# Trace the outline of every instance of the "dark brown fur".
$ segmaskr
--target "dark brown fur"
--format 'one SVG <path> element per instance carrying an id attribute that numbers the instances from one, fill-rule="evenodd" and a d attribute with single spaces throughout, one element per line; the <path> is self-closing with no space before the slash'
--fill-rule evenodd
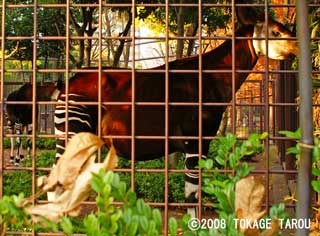
<path id="1" fill-rule="evenodd" d="M 199 153 L 199 142 L 197 138 L 199 134 L 199 110 L 198 106 L 199 98 L 199 73 L 195 71 L 199 69 L 199 56 L 194 56 L 170 62 L 168 66 L 170 70 L 190 69 L 190 73 L 169 72 L 169 88 L 168 101 L 180 104 L 169 105 L 168 112 L 168 135 L 177 137 L 181 135 L 181 139 L 169 139 L 169 153 L 179 151 L 190 153 Z M 202 73 L 202 102 L 218 103 L 229 102 L 232 98 L 232 40 L 226 40 L 223 44 L 213 50 L 202 55 L 202 70 L 227 70 L 231 72 L 218 72 Z M 135 159 L 144 160 L 158 158 L 164 155 L 165 145 L 165 105 L 141 105 L 135 104 L 135 136 L 160 136 L 159 139 L 147 139 L 139 138 L 135 139 Z M 113 72 L 102 72 L 101 83 L 102 102 L 132 102 L 132 72 Z M 165 73 L 141 72 L 137 71 L 134 78 L 135 84 L 135 102 L 165 102 Z M 131 122 L 131 105 L 111 105 L 105 104 L 102 113 L 102 135 L 121 135 L 130 136 L 132 131 Z M 69 93 L 74 93 L 84 95 L 87 101 L 98 101 L 98 73 L 78 73 L 69 81 Z M 252 39 L 237 39 L 235 43 L 235 70 L 251 70 L 257 62 L 258 57 L 252 50 Z M 202 106 L 202 136 L 214 136 L 218 130 L 225 105 Z M 119 155 L 130 158 L 131 154 L 131 140 L 127 138 L 116 138 L 113 142 Z M 235 91 L 238 90 L 248 75 L 248 73 L 241 73 L 235 72 Z M 254 26 L 245 26 L 236 32 L 236 36 L 252 36 Z M 209 140 L 203 139 L 201 153 L 205 155 L 208 150 Z M 91 116 L 97 118 L 97 108 L 95 107 Z M 182 136 L 193 136 L 192 140 L 183 138 Z M 152 69 L 165 69 L 165 65 Z M 106 144 L 110 145 L 109 138 L 105 138 Z M 187 102 L 196 104 L 180 105 Z"/>

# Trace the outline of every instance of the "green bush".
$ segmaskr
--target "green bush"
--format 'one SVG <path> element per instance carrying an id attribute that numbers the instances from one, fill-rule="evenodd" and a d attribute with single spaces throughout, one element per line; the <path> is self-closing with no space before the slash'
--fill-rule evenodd
<path id="1" fill-rule="evenodd" d="M 137 193 L 138 197 L 143 199 L 147 202 L 164 202 L 164 173 L 145 173 L 137 172 L 135 175 L 135 192 Z M 6 180 L 5 187 L 5 194 L 7 195 L 16 194 L 23 191 L 27 195 L 31 192 L 26 190 L 33 188 L 32 187 L 31 171 L 16 171 L 8 172 L 5 176 Z M 184 202 L 184 175 L 181 173 L 169 174 L 168 184 L 169 188 L 169 202 Z M 55 161 L 55 150 L 49 150 L 37 150 L 36 163 L 36 167 L 52 167 Z M 160 169 L 164 168 L 164 158 L 142 162 L 136 162 L 136 169 Z M 122 181 L 124 181 L 129 187 L 131 183 L 131 177 L 130 173 L 120 173 L 119 174 Z M 131 162 L 125 159 L 119 158 L 119 168 L 127 168 L 131 167 Z M 31 159 L 25 159 L 22 165 L 26 167 L 31 167 L 32 163 Z M 183 168 L 183 160 L 179 160 L 177 168 Z M 47 175 L 47 172 L 37 172 L 37 176 L 43 175 Z M 26 180 L 20 181 L 23 176 L 26 176 Z M 161 187 L 162 191 L 159 191 Z"/>
<path id="2" fill-rule="evenodd" d="M 164 202 L 165 173 L 135 172 L 135 191 L 138 197 L 143 199 L 147 202 Z M 169 197 L 169 202 L 184 202 L 184 173 L 174 173 L 169 175 L 168 179 Z M 135 162 L 135 169 L 165 169 L 165 162 L 164 158 L 154 160 L 146 161 Z M 124 168 L 131 168 L 131 161 L 119 157 L 119 169 Z M 131 175 L 128 173 L 119 173 L 121 180 L 125 182 L 129 187 L 131 183 Z M 176 169 L 184 169 L 184 162 L 181 156 L 179 160 Z"/>
<path id="3" fill-rule="evenodd" d="M 68 235 L 76 233 L 83 233 L 89 236 L 112 235 L 112 236 L 121 235 L 163 235 L 163 229 L 162 215 L 158 209 L 153 209 L 149 206 L 145 204 L 143 200 L 138 198 L 136 193 L 131 192 L 124 181 L 121 181 L 120 175 L 112 172 L 106 172 L 101 170 L 98 174 L 94 174 L 91 185 L 96 194 L 96 204 L 99 209 L 84 217 L 81 222 L 70 218 L 64 217 L 57 223 L 50 222 L 42 218 L 36 222 L 32 222 L 31 217 L 22 210 L 24 194 L 9 197 L 5 196 L 0 201 L 0 224 L 3 228 L 2 231 L 17 228 L 22 228 L 28 232 L 33 226 L 37 232 L 53 231 L 56 232 L 60 231 Z M 218 213 L 218 218 L 226 221 L 226 227 L 217 229 L 191 229 L 189 224 L 190 216 L 185 214 L 180 221 L 173 218 L 168 219 L 168 228 L 170 236 L 177 236 L 179 227 L 183 232 L 179 235 L 186 236 L 198 235 L 205 236 L 238 236 L 244 234 L 234 227 L 234 220 L 236 217 L 234 206 L 235 196 L 235 185 L 240 179 L 249 174 L 252 168 L 245 163 L 241 161 L 246 155 L 251 154 L 262 147 L 261 141 L 265 136 L 265 134 L 259 135 L 254 134 L 240 145 L 233 148 L 236 142 L 236 138 L 230 134 L 225 137 L 221 137 L 212 143 L 218 150 L 215 155 L 199 161 L 199 166 L 203 171 L 203 191 L 208 194 L 208 198 L 212 201 L 213 206 Z M 273 219 L 285 218 L 285 208 L 283 204 L 271 207 L 269 217 Z M 221 167 L 234 170 L 233 174 L 218 173 L 216 170 Z M 123 202 L 122 206 L 114 205 L 114 202 Z M 161 166 L 160 162 L 155 162 L 154 166 Z"/>
<path id="4" fill-rule="evenodd" d="M 120 180 L 119 175 L 112 172 L 106 172 L 102 170 L 98 174 L 94 174 L 91 185 L 93 190 L 97 193 L 96 202 L 98 210 L 84 217 L 83 222 L 83 227 L 79 230 L 89 236 L 113 235 L 117 235 L 121 236 L 126 235 L 130 236 L 139 235 L 144 235 L 148 236 L 161 235 L 163 230 L 163 225 L 161 212 L 157 209 L 153 209 L 149 206 L 145 204 L 143 200 L 137 198 L 136 194 L 127 189 L 126 184 Z M 32 225 L 31 217 L 24 212 L 22 207 L 24 203 L 23 193 L 18 196 L 6 197 L 0 200 L 0 222 L 3 226 L 3 231 L 13 227 L 13 225 L 23 226 L 28 228 Z M 61 231 L 68 235 L 75 234 L 75 229 L 73 223 L 70 218 L 64 217 L 56 224 L 41 218 L 35 224 L 35 228 L 41 231 L 45 230 L 50 231 Z M 177 222 L 172 217 L 169 221 L 169 230 L 172 236 L 177 235 Z M 123 206 L 115 206 L 113 201 L 119 201 L 123 203 Z"/>

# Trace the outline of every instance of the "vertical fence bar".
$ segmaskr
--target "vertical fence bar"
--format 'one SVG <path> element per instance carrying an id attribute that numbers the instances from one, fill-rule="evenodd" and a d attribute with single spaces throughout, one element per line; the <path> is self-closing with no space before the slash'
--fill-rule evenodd
<path id="1" fill-rule="evenodd" d="M 235 65 L 236 61 L 235 54 L 235 47 L 236 39 L 235 30 L 236 32 L 235 25 L 235 16 L 236 14 L 235 3 L 236 5 L 235 0 L 232 0 L 231 3 L 232 4 L 231 7 L 232 15 L 231 24 L 233 28 L 232 29 L 232 39 L 231 37 L 232 43 L 232 49 L 231 47 L 232 53 L 232 68 L 231 66 L 232 72 L 232 88 L 231 113 L 231 129 L 232 134 L 236 135 L 236 112 L 237 114 L 236 105 L 236 95 L 235 97 L 236 91 L 235 84 L 236 76 L 235 72 L 236 68 Z"/>
<path id="2" fill-rule="evenodd" d="M 299 113 L 301 132 L 301 150 L 300 165 L 298 173 L 297 211 L 296 215 L 297 219 L 310 219 L 311 195 L 311 189 L 310 185 L 311 179 L 311 164 L 313 144 L 313 131 L 312 108 L 312 93 L 310 49 L 310 39 L 308 19 L 308 5 L 306 0 L 296 1 L 297 17 L 297 30 L 299 42 L 299 80 L 300 106 Z M 296 232 L 296 236 L 304 236 L 308 235 L 309 229 L 305 227 L 303 228 L 298 228 Z"/>
<path id="3" fill-rule="evenodd" d="M 69 119 L 68 105 L 69 101 L 69 65 L 70 41 L 70 11 L 71 13 L 70 6 L 71 8 L 70 1 L 66 1 L 66 30 L 65 35 L 66 33 L 65 51 L 66 55 L 65 56 L 65 110 L 66 108 L 65 116 L 65 120 L 68 121 Z M 65 147 L 67 143 L 68 142 L 68 138 L 69 122 L 65 122 Z"/>
<path id="4" fill-rule="evenodd" d="M 102 80 L 101 82 L 102 78 L 102 21 L 103 7 L 102 0 L 99 0 L 98 15 L 98 29 L 99 33 L 98 38 L 99 58 L 98 59 L 98 70 L 99 68 L 98 75 L 98 99 L 97 97 L 98 105 L 97 104 L 98 111 L 97 134 L 101 139 L 101 134 L 102 126 L 101 128 L 102 112 Z M 98 157 L 99 163 L 101 160 L 101 149 L 99 149 L 98 152 Z"/>
<path id="5" fill-rule="evenodd" d="M 168 235 L 168 137 L 169 133 L 168 129 L 169 123 L 168 118 L 168 114 L 169 106 L 168 108 L 169 98 L 169 45 L 169 23 L 168 25 L 169 19 L 169 0 L 165 0 L 165 31 L 165 63 L 165 113 L 165 165 L 165 188 L 165 192 L 164 197 L 165 195 L 164 203 L 165 201 L 164 212 L 164 235 Z"/>
<path id="6" fill-rule="evenodd" d="M 198 38 L 199 42 L 199 62 L 198 69 L 199 83 L 198 87 L 199 91 L 198 106 L 198 118 L 199 122 L 198 127 L 198 140 L 199 160 L 202 159 L 202 154 L 203 156 L 202 149 L 202 140 L 203 142 L 202 133 L 202 126 L 203 128 L 202 121 L 202 101 L 203 96 L 202 91 L 203 84 L 202 61 L 203 63 L 202 56 L 202 26 L 202 1 L 200 0 L 198 2 L 198 16 L 199 34 Z M 199 178 L 198 182 L 199 186 L 198 197 L 198 209 L 199 209 L 198 213 L 198 217 L 201 218 L 202 216 L 202 197 L 201 193 L 202 185 L 202 173 L 200 167 L 199 169 Z"/>
<path id="7" fill-rule="evenodd" d="M 135 18 L 136 14 L 135 9 L 136 5 L 135 4 L 135 0 L 132 0 L 131 12 L 128 14 L 131 14 L 132 20 L 132 50 L 132 71 L 131 69 L 132 78 L 131 87 L 132 85 L 131 110 L 131 190 L 135 192 L 135 109 L 136 105 L 135 96 L 135 84 L 136 74 L 135 67 L 136 63 L 135 61 L 136 57 L 135 42 L 135 32 L 136 28 L 135 23 Z"/>
<path id="8" fill-rule="evenodd" d="M 1 155 L 0 162 L 0 198 L 2 198 L 3 194 L 3 178 L 4 172 L 3 174 L 4 166 L 4 148 L 3 144 L 4 126 L 4 83 L 5 63 L 4 53 L 5 51 L 5 23 L 6 1 L 2 0 L 2 14 L 1 18 L 2 22 L 1 24 L 2 28 L 1 35 L 1 48 L 2 52 L 1 65 L 0 92 L 1 106 L 0 104 L 1 109 L 0 126 L 0 141 L 1 139 L 0 146 Z M 1 230 L 1 225 L 0 228 Z"/>
<path id="9" fill-rule="evenodd" d="M 266 201 L 267 213 L 269 210 L 269 205 L 270 201 L 269 196 L 269 185 L 270 171 L 269 152 L 270 144 L 269 146 L 270 138 L 269 140 L 270 134 L 270 115 L 269 94 L 269 46 L 268 48 L 269 42 L 269 36 L 268 32 L 265 36 L 265 40 L 266 54 L 265 58 L 263 79 L 264 79 L 264 110 L 265 108 L 264 117 L 264 132 L 267 132 L 269 135 L 266 137 L 264 145 L 265 149 L 266 163 L 266 168 L 265 172 L 266 178 Z M 265 1 L 264 7 L 265 11 L 265 24 L 266 30 L 269 26 L 269 15 L 268 11 L 269 5 L 268 1 Z"/>
<path id="10" fill-rule="evenodd" d="M 37 0 L 34 0 L 33 5 L 33 47 L 32 68 L 32 121 L 32 132 L 31 136 L 32 144 L 31 150 L 32 172 L 32 200 L 34 205 L 36 201 L 35 197 L 36 193 L 36 160 L 35 162 L 36 156 L 36 145 L 35 140 L 37 126 L 36 123 L 36 106 L 37 108 L 36 100 L 36 96 L 37 90 L 36 92 L 37 74 L 37 3 L 38 5 Z M 36 235 L 36 232 L 34 228 L 32 231 L 32 235 Z"/>
<path id="11" fill-rule="evenodd" d="M 31 154 L 32 158 L 32 196 L 35 196 L 35 190 L 36 192 L 35 185 L 36 180 L 35 171 L 36 167 L 35 158 L 35 150 L 36 152 L 35 143 L 35 136 L 37 127 L 36 122 L 36 106 L 37 108 L 36 100 L 36 96 L 37 90 L 36 92 L 37 66 L 37 0 L 34 0 L 33 11 L 33 22 L 34 26 L 33 27 L 33 49 L 32 70 L 32 132 L 31 136 L 32 142 L 32 150 Z M 35 200 L 34 198 L 33 201 Z"/>

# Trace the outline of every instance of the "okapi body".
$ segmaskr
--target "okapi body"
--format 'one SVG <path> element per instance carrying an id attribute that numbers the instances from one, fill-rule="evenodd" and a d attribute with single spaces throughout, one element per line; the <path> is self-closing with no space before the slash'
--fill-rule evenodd
<path id="1" fill-rule="evenodd" d="M 32 128 L 32 104 L 12 104 L 10 103 L 6 105 L 6 116 L 8 128 L 8 133 L 13 134 L 22 135 L 26 126 L 28 134 L 31 134 Z M 62 82 L 58 81 L 57 83 L 45 83 L 42 85 L 36 85 L 36 101 L 45 101 L 56 100 L 58 96 L 59 90 L 62 86 Z M 33 91 L 31 83 L 27 83 L 23 85 L 23 86 L 9 94 L 6 101 L 14 102 L 15 101 L 19 102 L 22 101 L 32 101 L 32 95 Z M 15 146 L 13 137 L 10 138 L 11 149 L 10 150 L 10 163 L 12 164 L 19 165 L 19 162 L 24 159 L 24 155 L 20 154 L 21 141 L 21 137 L 17 136 L 16 140 L 17 144 L 16 154 L 14 154 L 14 146 Z M 27 146 L 29 156 L 31 147 L 31 139 L 28 139 Z M 38 113 L 38 106 L 36 106 L 36 118 Z"/>
<path id="2" fill-rule="evenodd" d="M 180 151 L 186 154 L 186 169 L 194 169 L 197 164 L 199 153 L 207 154 L 210 140 L 202 139 L 202 150 L 199 150 L 199 142 L 196 138 L 199 134 L 199 73 L 194 71 L 199 70 L 199 56 L 193 56 L 169 62 L 169 90 L 168 99 L 170 103 L 168 110 L 168 134 L 176 137 L 169 140 L 169 153 Z M 165 73 L 142 72 L 136 71 L 134 79 L 134 101 L 138 103 L 135 106 L 134 135 L 139 137 L 134 141 L 135 145 L 134 150 L 135 160 L 145 160 L 159 158 L 165 154 L 165 81 Z M 229 102 L 232 98 L 232 40 L 227 40 L 218 47 L 202 55 L 202 70 L 220 70 L 216 72 L 202 72 L 202 103 L 222 103 Z M 97 132 L 98 116 L 97 106 L 81 105 L 74 102 L 89 101 L 98 101 L 99 73 L 93 72 L 91 73 L 79 73 L 69 80 L 69 100 L 68 109 L 69 115 L 68 132 L 75 133 L 82 131 Z M 236 31 L 236 37 L 264 37 L 268 31 L 269 57 L 282 60 L 297 53 L 296 42 L 288 40 L 271 40 L 280 38 L 293 37 L 292 33 L 279 23 L 269 19 L 268 30 L 264 24 L 250 25 L 245 26 Z M 103 104 L 101 126 L 102 136 L 131 136 L 132 109 L 130 104 L 118 105 Z M 115 72 L 101 72 L 101 90 L 102 102 L 132 102 L 132 72 Z M 251 70 L 257 62 L 259 55 L 265 55 L 266 40 L 245 39 L 235 39 L 234 46 L 235 70 Z M 202 136 L 214 136 L 218 130 L 225 107 L 224 105 L 202 105 Z M 63 151 L 65 132 L 65 95 L 63 91 L 59 97 L 60 104 L 56 106 L 55 122 L 56 134 L 61 135 L 57 142 L 58 157 Z M 132 146 L 130 138 L 120 138 L 113 139 L 113 144 L 120 156 L 130 159 Z M 195 173 L 186 173 L 186 198 L 192 198 L 197 197 L 198 177 Z M 238 90 L 250 72 L 243 73 L 235 72 L 235 90 Z M 142 136 L 161 136 L 160 138 L 154 139 L 145 138 Z M 182 69 L 191 71 L 180 73 L 172 71 Z M 159 102 L 164 104 L 147 105 L 147 102 Z M 106 137 L 104 142 L 110 147 L 110 139 Z M 165 65 L 152 69 L 166 69 Z M 191 136 L 195 139 L 184 138 L 184 136 Z"/>

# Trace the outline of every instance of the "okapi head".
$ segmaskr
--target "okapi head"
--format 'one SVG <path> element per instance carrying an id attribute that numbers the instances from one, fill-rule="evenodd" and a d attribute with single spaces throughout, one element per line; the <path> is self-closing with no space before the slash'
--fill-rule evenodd
<path id="1" fill-rule="evenodd" d="M 236 13 L 238 21 L 243 25 L 254 25 L 253 44 L 255 51 L 258 56 L 261 55 L 267 56 L 272 59 L 279 60 L 283 60 L 287 59 L 293 55 L 297 55 L 298 51 L 296 40 L 293 40 L 294 34 L 283 25 L 270 17 L 266 17 L 264 10 L 258 10 L 262 8 L 256 8 L 248 6 L 238 6 L 236 9 Z M 249 3 L 254 1 L 238 0 L 235 3 Z"/>
<path id="2" fill-rule="evenodd" d="M 269 58 L 279 60 L 284 60 L 289 58 L 293 55 L 297 55 L 298 49 L 296 41 L 291 39 L 294 35 L 286 28 L 283 25 L 276 21 L 269 19 L 268 22 L 268 27 L 265 22 L 259 23 L 254 24 L 254 31 L 253 38 L 254 36 L 253 44 L 255 51 L 258 55 L 267 55 Z"/>

